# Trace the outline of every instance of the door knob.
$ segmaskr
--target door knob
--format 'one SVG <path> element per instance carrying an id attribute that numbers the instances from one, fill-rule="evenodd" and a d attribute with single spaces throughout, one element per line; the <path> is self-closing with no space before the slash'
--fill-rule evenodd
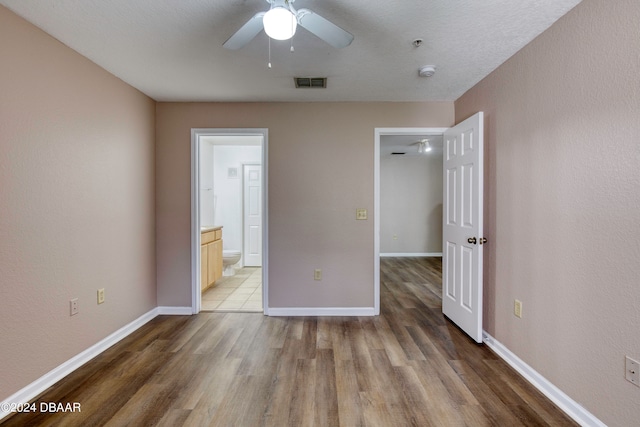
<path id="1" fill-rule="evenodd" d="M 467 239 L 468 243 L 472 244 L 476 244 L 476 239 L 475 237 L 471 237 Z"/>
<path id="2" fill-rule="evenodd" d="M 487 239 L 483 237 L 481 238 L 480 239 L 479 245 L 480 243 L 480 245 L 485 244 L 487 243 Z"/>

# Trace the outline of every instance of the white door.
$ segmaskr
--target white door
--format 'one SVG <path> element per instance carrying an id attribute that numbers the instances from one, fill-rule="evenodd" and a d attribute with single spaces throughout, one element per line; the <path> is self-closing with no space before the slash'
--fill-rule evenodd
<path id="1" fill-rule="evenodd" d="M 244 249 L 243 253 L 244 261 L 243 265 L 257 267 L 262 265 L 262 182 L 262 169 L 261 165 L 244 165 L 243 169 L 244 193 Z"/>
<path id="2" fill-rule="evenodd" d="M 443 174 L 443 293 L 442 309 L 444 314 L 478 343 L 482 342 L 482 285 L 483 241 L 483 113 L 479 112 L 444 133 Z"/>

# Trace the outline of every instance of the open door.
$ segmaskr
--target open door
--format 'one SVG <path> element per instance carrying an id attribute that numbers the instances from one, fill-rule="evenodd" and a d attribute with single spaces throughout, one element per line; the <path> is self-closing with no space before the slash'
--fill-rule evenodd
<path id="1" fill-rule="evenodd" d="M 444 132 L 443 175 L 443 290 L 442 310 L 444 314 L 478 343 L 482 342 L 482 299 L 483 245 L 486 241 L 483 235 L 483 114 L 480 112 Z"/>

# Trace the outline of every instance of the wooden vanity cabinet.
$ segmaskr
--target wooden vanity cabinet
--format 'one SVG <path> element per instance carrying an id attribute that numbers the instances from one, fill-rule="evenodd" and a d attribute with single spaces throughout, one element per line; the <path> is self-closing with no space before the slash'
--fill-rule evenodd
<path id="1" fill-rule="evenodd" d="M 205 291 L 208 288 L 214 285 L 215 281 L 222 277 L 223 262 L 222 261 L 222 232 L 221 227 L 207 230 L 201 233 L 201 291 Z"/>

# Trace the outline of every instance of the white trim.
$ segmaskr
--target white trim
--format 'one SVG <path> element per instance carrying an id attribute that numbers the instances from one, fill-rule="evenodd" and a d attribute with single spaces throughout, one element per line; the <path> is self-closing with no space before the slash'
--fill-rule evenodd
<path id="1" fill-rule="evenodd" d="M 522 360 L 505 346 L 485 331 L 483 331 L 483 342 L 497 355 L 513 368 L 522 376 L 544 395 L 548 398 L 564 412 L 575 421 L 582 426 L 606 427 L 606 425 L 584 408 L 572 399 Z"/>
<path id="2" fill-rule="evenodd" d="M 262 136 L 262 184 L 263 206 L 262 243 L 263 247 L 262 260 L 263 313 L 269 316 L 268 301 L 268 223 L 268 128 L 191 128 L 191 258 L 191 284 L 192 302 L 191 313 L 196 314 L 200 312 L 201 308 L 200 277 L 200 241 L 199 160 L 199 136 L 220 136 L 227 135 L 234 136 L 249 135 Z"/>
<path id="3" fill-rule="evenodd" d="M 380 151 L 381 137 L 388 135 L 442 135 L 448 128 L 440 127 L 442 128 L 375 128 L 374 133 L 374 255 L 374 309 L 375 315 L 379 315 L 380 311 L 380 214 Z"/>
<path id="4" fill-rule="evenodd" d="M 0 403 L 0 408 L 4 408 L 6 404 L 17 403 L 26 403 L 36 398 L 47 389 L 86 363 L 126 337 L 156 317 L 159 313 L 159 308 L 154 308 L 128 324 L 119 329 L 97 343 L 78 354 L 47 373 L 12 395 Z M 12 412 L 0 409 L 0 421 Z"/>
<path id="5" fill-rule="evenodd" d="M 380 257 L 442 257 L 442 252 L 437 252 L 435 253 L 380 253 Z"/>
<path id="6" fill-rule="evenodd" d="M 199 149 L 199 129 L 191 129 L 191 232 L 191 277 L 192 307 L 192 314 L 198 314 L 201 309 L 201 298 L 199 297 L 200 281 L 201 276 L 199 272 L 201 261 L 200 240 L 201 236 L 200 229 L 200 203 L 199 190 L 200 186 L 199 167 L 200 150 Z"/>
<path id="7" fill-rule="evenodd" d="M 269 311 L 269 316 L 373 316 L 377 315 L 374 307 L 309 307 L 305 308 L 289 307 L 277 308 L 271 307 Z"/>
<path id="8" fill-rule="evenodd" d="M 374 311 L 376 316 L 380 314 L 380 138 L 382 134 L 379 128 L 375 128 L 374 151 L 374 255 Z"/>
<path id="9" fill-rule="evenodd" d="M 194 315 L 192 307 L 179 307 L 165 306 L 157 307 L 157 315 Z"/>

